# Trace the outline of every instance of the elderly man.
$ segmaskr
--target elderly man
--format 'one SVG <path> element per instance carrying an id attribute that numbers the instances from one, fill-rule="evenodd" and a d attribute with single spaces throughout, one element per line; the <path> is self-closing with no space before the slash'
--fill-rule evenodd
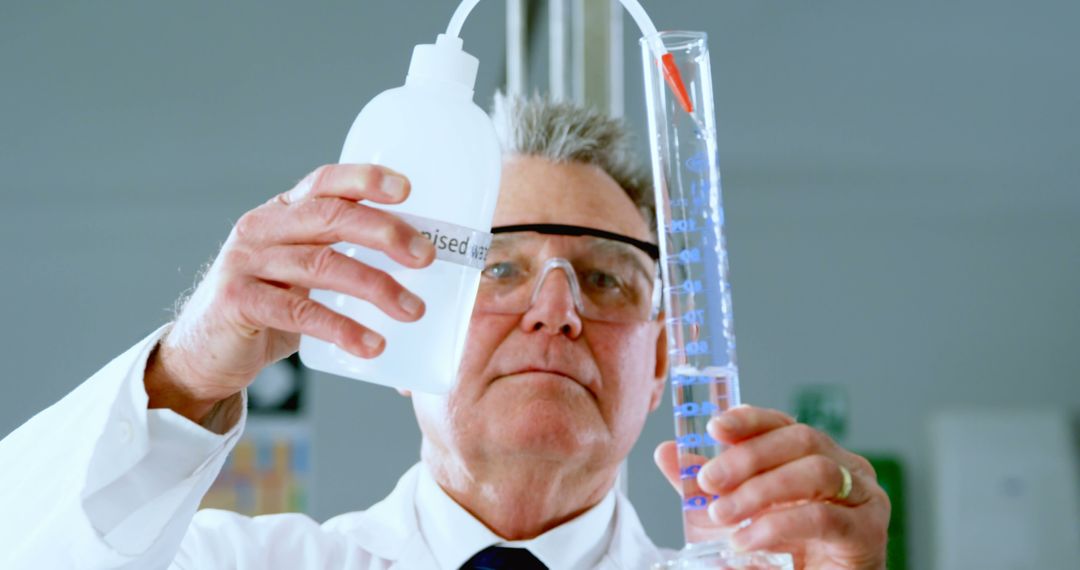
<path id="1" fill-rule="evenodd" d="M 194 512 L 231 448 L 244 422 L 243 390 L 262 368 L 296 351 L 300 333 L 316 336 L 363 357 L 376 356 L 390 340 L 306 298 L 310 288 L 331 289 L 366 299 L 397 320 L 422 319 L 424 303 L 382 272 L 333 252 L 327 245 L 343 240 L 381 251 L 406 267 L 421 268 L 433 262 L 433 246 L 406 223 L 374 206 L 407 200 L 410 188 L 404 175 L 371 165 L 332 165 L 319 168 L 293 188 L 244 215 L 177 319 L 119 357 L 56 405 L 44 411 L 0 443 L 1 567 L 6 568 L 521 568 L 644 568 L 666 556 L 647 539 L 630 504 L 614 487 L 616 474 L 666 387 L 666 339 L 651 299 L 656 262 L 649 254 L 654 214 L 647 179 L 631 159 L 622 125 L 595 113 L 549 102 L 497 100 L 494 117 L 506 154 L 494 225 L 499 229 L 485 269 L 456 386 L 445 396 L 411 394 L 422 437 L 421 462 L 406 473 L 390 496 L 367 511 L 341 515 L 321 525 L 300 514 L 248 518 L 220 511 Z M 710 423 L 711 434 L 732 446 L 702 469 L 697 482 L 706 492 L 719 494 L 703 524 L 730 525 L 749 517 L 755 522 L 733 536 L 742 547 L 791 551 L 805 568 L 882 568 L 889 504 L 866 461 L 779 412 L 743 406 Z M 667 442 L 656 453 L 658 465 L 672 483 L 678 482 L 674 443 Z M 850 492 L 839 498 L 846 468 L 854 479 Z"/>

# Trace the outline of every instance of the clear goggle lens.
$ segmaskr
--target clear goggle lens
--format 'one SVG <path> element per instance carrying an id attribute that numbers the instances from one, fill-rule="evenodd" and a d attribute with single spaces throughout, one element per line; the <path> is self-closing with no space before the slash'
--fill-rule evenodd
<path id="1" fill-rule="evenodd" d="M 567 280 L 577 313 L 585 319 L 619 323 L 639 322 L 655 319 L 659 312 L 659 279 L 656 262 L 641 247 L 627 242 L 633 241 L 618 235 L 614 239 L 592 235 L 565 234 L 571 226 L 554 226 L 563 230 L 554 235 L 532 231 L 495 233 L 482 273 L 476 305 L 478 311 L 505 314 L 524 314 L 534 305 L 547 278 L 552 274 L 561 274 Z M 591 232 L 588 228 L 577 228 Z"/>

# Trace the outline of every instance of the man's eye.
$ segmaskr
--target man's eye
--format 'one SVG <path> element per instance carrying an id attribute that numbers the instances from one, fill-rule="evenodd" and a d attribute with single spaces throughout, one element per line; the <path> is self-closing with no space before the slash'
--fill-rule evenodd
<path id="1" fill-rule="evenodd" d="M 589 271 L 585 276 L 586 283 L 590 287 L 599 290 L 614 290 L 622 287 L 622 283 L 620 279 L 611 273 L 597 270 Z"/>
<path id="2" fill-rule="evenodd" d="M 483 271 L 483 276 L 493 279 L 500 280 L 509 279 L 518 276 L 521 272 L 519 267 L 515 264 L 511 262 L 498 262 L 487 265 Z"/>

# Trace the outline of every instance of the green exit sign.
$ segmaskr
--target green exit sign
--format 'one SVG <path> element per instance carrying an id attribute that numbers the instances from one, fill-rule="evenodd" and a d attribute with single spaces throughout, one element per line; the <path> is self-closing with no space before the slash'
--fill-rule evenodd
<path id="1" fill-rule="evenodd" d="M 849 410 L 847 392 L 843 386 L 837 385 L 822 384 L 803 386 L 797 389 L 795 394 L 794 409 L 797 420 L 826 433 L 838 442 L 842 440 L 847 431 Z"/>

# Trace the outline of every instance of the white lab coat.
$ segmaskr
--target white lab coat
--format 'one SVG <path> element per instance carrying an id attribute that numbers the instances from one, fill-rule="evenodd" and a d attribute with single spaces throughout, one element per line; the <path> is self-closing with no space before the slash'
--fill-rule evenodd
<path id="1" fill-rule="evenodd" d="M 98 568 L 201 570 L 219 568 L 240 570 L 271 569 L 435 569 L 435 560 L 418 527 L 415 499 L 418 466 L 407 471 L 389 496 L 366 511 L 343 514 L 321 525 L 303 514 L 287 514 L 250 518 L 223 511 L 195 510 L 240 434 L 244 416 L 224 435 L 215 434 L 166 410 L 148 410 L 142 376 L 147 358 L 162 333 L 161 328 L 109 364 L 59 402 L 37 415 L 0 442 L 0 570 Z M 627 497 L 617 493 L 614 531 L 609 549 L 597 567 L 605 570 L 646 568 L 666 555 L 648 539 Z"/>

